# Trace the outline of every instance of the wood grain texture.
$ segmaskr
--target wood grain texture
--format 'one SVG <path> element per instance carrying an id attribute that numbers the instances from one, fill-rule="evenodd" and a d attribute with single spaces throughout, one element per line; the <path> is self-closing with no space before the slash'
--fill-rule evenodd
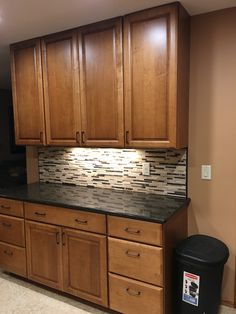
<path id="1" fill-rule="evenodd" d="M 109 271 L 118 274 L 146 282 L 151 284 L 163 286 L 163 249 L 159 247 L 156 247 L 132 242 L 113 238 L 109 237 L 108 240 L 109 264 Z"/>
<path id="2" fill-rule="evenodd" d="M 121 313 L 130 314 L 141 314 L 145 313 L 150 314 L 163 314 L 163 290 L 161 287 L 157 287 L 134 280 L 112 274 L 109 274 L 109 280 L 110 308 Z"/>
<path id="3" fill-rule="evenodd" d="M 0 243 L 0 268 L 18 275 L 25 277 L 27 276 L 26 267 L 26 253 L 24 248 L 19 247 L 9 244 L 1 242 Z"/>
<path id="4" fill-rule="evenodd" d="M 104 147 L 124 147 L 124 129 L 123 106 L 123 76 L 122 43 L 122 22 L 121 18 L 117 18 L 83 27 L 79 29 L 79 46 L 81 82 L 82 116 L 82 136 L 83 146 Z"/>
<path id="5" fill-rule="evenodd" d="M 84 211 L 75 210 L 64 208 L 32 203 L 28 203 L 24 202 L 25 212 L 25 216 L 27 219 L 53 224 L 70 227 L 83 230 L 97 233 L 106 234 L 106 216 L 102 214 L 91 213 Z"/>
<path id="6" fill-rule="evenodd" d="M 23 202 L 16 200 L 7 199 L 3 198 L 0 198 L 0 213 L 8 215 L 20 217 L 24 217 L 24 213 Z"/>
<path id="7" fill-rule="evenodd" d="M 88 233 L 86 232 L 69 229 L 63 229 L 63 262 L 64 284 L 64 291 L 87 300 L 104 306 L 108 306 L 107 291 L 107 259 L 106 236 Z"/>
<path id="8" fill-rule="evenodd" d="M 61 231 L 60 227 L 38 223 L 26 221 L 26 238 L 27 260 L 28 278 L 35 281 L 46 285 L 55 289 L 62 290 L 62 260 Z"/>
<path id="9" fill-rule="evenodd" d="M 43 75 L 44 88 L 45 108 L 46 118 L 47 140 L 47 145 L 52 145 L 75 146 L 79 145 L 78 141 L 78 132 L 80 132 L 80 107 L 78 57 L 76 39 L 76 31 L 73 30 L 48 36 L 42 39 L 42 53 Z"/>
<path id="10" fill-rule="evenodd" d="M 176 7 L 171 5 L 143 11 L 126 16 L 124 22 L 125 84 L 125 127 L 129 135 L 126 146 L 131 147 L 174 147 L 176 143 L 176 71 L 177 65 L 176 58 L 177 30 L 177 12 Z"/>
<path id="11" fill-rule="evenodd" d="M 158 245 L 156 246 L 162 245 L 162 225 L 160 224 L 132 219 L 117 217 L 112 216 L 108 216 L 108 235 L 114 237 L 130 240 L 153 245 Z"/>
<path id="12" fill-rule="evenodd" d="M 23 145 L 41 145 L 45 144 L 45 134 L 44 107 L 43 94 L 42 79 L 41 56 L 41 52 L 40 39 L 34 39 L 17 44 L 11 45 L 11 72 L 12 82 L 13 100 L 14 116 L 15 132 L 16 144 Z"/>
<path id="13" fill-rule="evenodd" d="M 27 180 L 27 184 L 29 184 L 34 183 L 39 181 L 39 174 L 38 155 L 38 151 L 37 147 L 33 146 L 26 146 L 26 164 Z"/>
<path id="14" fill-rule="evenodd" d="M 20 218 L 17 218 L 4 215 L 0 215 L 0 241 L 3 242 L 7 242 L 7 243 L 23 247 L 25 247 L 25 231 L 24 220 Z"/>

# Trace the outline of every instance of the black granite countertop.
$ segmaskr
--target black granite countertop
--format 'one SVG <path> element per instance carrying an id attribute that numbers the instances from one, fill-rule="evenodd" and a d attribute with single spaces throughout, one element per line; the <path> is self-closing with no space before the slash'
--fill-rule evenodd
<path id="1" fill-rule="evenodd" d="M 7 189 L 0 189 L 0 197 L 24 201 L 37 203 L 82 210 L 119 216 L 155 222 L 164 223 L 179 210 L 189 205 L 190 199 L 180 198 L 160 195 L 140 193 L 135 192 L 119 191 L 108 189 L 97 188 L 77 186 L 71 186 L 60 184 L 36 183 Z"/>

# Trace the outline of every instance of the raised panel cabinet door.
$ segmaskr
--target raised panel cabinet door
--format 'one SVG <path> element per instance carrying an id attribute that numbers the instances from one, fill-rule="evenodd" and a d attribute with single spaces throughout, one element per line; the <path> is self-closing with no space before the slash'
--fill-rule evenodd
<path id="1" fill-rule="evenodd" d="M 62 237 L 63 239 L 63 259 L 64 291 L 76 296 L 98 304 L 106 307 L 108 303 L 107 298 L 107 257 L 106 236 L 94 234 L 82 231 L 78 231 L 70 229 L 63 229 Z"/>
<path id="2" fill-rule="evenodd" d="M 177 86 L 176 82 L 177 72 L 177 64 L 176 60 L 177 54 L 177 5 L 171 5 L 147 10 L 129 15 L 124 18 L 124 59 L 125 87 L 125 117 L 126 147 L 154 148 L 157 147 L 176 147 L 176 126 Z"/>
<path id="3" fill-rule="evenodd" d="M 56 226 L 48 225 L 40 223 L 37 223 L 26 221 L 26 241 L 28 274 L 28 278 L 51 287 L 57 289 L 62 290 L 62 257 L 61 234 L 61 228 Z"/>
<path id="4" fill-rule="evenodd" d="M 42 59 L 43 67 L 44 89 L 46 120 L 47 140 L 47 144 L 54 145 L 76 146 L 80 144 L 80 111 L 79 88 L 78 57 L 77 53 L 76 34 L 75 30 L 47 36 L 42 39 Z"/>
<path id="5" fill-rule="evenodd" d="M 16 144 L 23 145 L 41 145 L 45 144 L 45 134 L 44 111 L 42 77 L 42 75 L 40 41 L 38 38 L 31 40 L 16 44 L 11 45 L 11 70 L 12 82 L 13 100 L 14 116 L 15 134 Z"/>
<path id="6" fill-rule="evenodd" d="M 120 147 L 124 146 L 123 94 L 123 72 L 122 49 L 122 18 L 118 18 L 87 26 L 79 29 L 80 72 L 81 90 L 82 128 L 82 145 L 86 146 L 103 147 Z"/>

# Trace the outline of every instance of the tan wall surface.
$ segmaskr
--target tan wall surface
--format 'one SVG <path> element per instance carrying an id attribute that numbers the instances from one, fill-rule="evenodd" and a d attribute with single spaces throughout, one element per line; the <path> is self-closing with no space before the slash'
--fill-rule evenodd
<path id="1" fill-rule="evenodd" d="M 189 151 L 189 195 L 192 199 L 189 215 L 189 234 L 202 233 L 217 237 L 223 241 L 229 246 L 231 255 L 225 269 L 222 300 L 233 304 L 235 297 L 235 259 L 236 237 L 236 8 L 233 8 L 193 17 L 192 22 L 190 96 L 190 128 Z M 200 179 L 201 169 L 201 164 L 212 164 L 212 181 L 205 181 Z"/>

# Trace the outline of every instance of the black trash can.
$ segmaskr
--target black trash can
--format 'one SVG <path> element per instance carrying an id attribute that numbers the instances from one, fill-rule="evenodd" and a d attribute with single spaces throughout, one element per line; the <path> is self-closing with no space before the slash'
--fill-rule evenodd
<path id="1" fill-rule="evenodd" d="M 175 276 L 174 297 L 174 314 L 217 314 L 219 310 L 222 280 L 224 265 L 227 261 L 229 256 L 229 251 L 226 245 L 222 242 L 214 238 L 204 235 L 193 235 L 183 241 L 175 251 L 175 268 L 174 272 Z"/>

